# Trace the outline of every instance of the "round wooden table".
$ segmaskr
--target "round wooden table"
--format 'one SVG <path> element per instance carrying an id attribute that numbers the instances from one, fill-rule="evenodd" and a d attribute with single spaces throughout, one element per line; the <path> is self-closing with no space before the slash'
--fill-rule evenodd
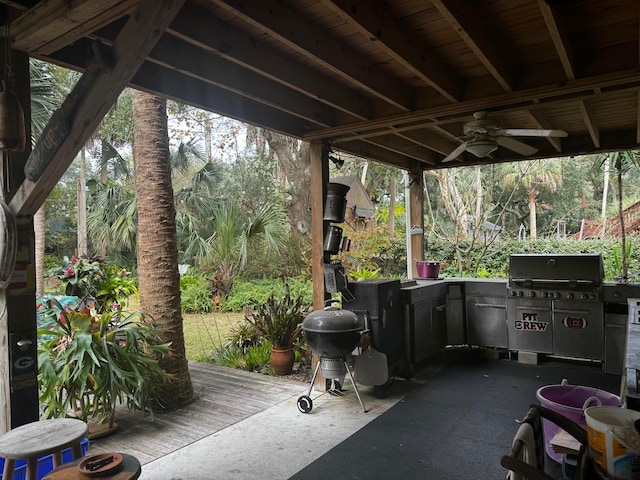
<path id="1" fill-rule="evenodd" d="M 123 458 L 122 463 L 112 472 L 101 474 L 98 478 L 101 480 L 133 480 L 138 479 L 141 474 L 141 465 L 137 458 L 131 455 L 120 453 Z M 90 478 L 81 473 L 78 469 L 78 465 L 83 459 L 81 458 L 56 468 L 44 477 L 43 480 L 86 480 Z"/>
<path id="2" fill-rule="evenodd" d="M 16 428 L 0 436 L 0 457 L 6 458 L 3 473 L 3 478 L 11 479 L 14 477 L 15 461 L 21 459 L 27 459 L 26 480 L 36 480 L 37 476 L 38 458 L 52 453 L 54 466 L 62 465 L 62 450 L 71 447 L 74 459 L 81 459 L 81 441 L 87 436 L 88 428 L 86 423 L 77 419 L 49 419 L 26 424 Z"/>

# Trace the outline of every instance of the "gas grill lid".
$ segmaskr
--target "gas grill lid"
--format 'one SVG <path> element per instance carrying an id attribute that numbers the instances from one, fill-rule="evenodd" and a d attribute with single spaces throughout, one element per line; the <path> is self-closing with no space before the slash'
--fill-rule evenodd
<path id="1" fill-rule="evenodd" d="M 597 288 L 602 284 L 604 273 L 603 261 L 601 254 L 515 254 L 510 256 L 509 277 L 509 283 L 533 287 L 537 285 L 552 285 L 558 288 Z"/>

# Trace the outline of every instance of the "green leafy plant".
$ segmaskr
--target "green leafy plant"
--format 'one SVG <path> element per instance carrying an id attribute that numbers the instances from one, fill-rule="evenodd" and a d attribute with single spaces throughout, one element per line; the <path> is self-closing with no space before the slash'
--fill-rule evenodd
<path id="1" fill-rule="evenodd" d="M 65 294 L 69 296 L 76 296 L 82 299 L 93 299 L 98 312 L 102 313 L 119 308 L 127 303 L 129 297 L 138 293 L 136 280 L 129 271 L 109 263 L 106 259 L 100 256 L 65 257 L 63 267 L 57 271 L 57 278 L 63 282 Z"/>
<path id="2" fill-rule="evenodd" d="M 57 276 L 65 285 L 65 295 L 72 296 L 85 297 L 89 296 L 96 297 L 98 286 L 104 282 L 105 278 L 105 273 L 103 268 L 104 258 L 97 256 L 83 256 L 81 257 L 64 257 L 62 268 L 58 271 Z"/>
<path id="3" fill-rule="evenodd" d="M 355 271 L 350 274 L 355 280 L 366 279 L 371 279 L 380 278 L 381 268 L 369 269 L 362 267 L 358 267 Z"/>
<path id="4" fill-rule="evenodd" d="M 274 348 L 292 348 L 301 333 L 301 324 L 309 307 L 304 301 L 301 295 L 292 296 L 290 290 L 287 286 L 285 295 L 273 294 L 263 303 L 255 306 L 253 310 L 246 313 L 245 317 Z"/>
<path id="5" fill-rule="evenodd" d="M 100 305 L 103 311 L 107 309 L 115 310 L 126 305 L 128 300 L 133 294 L 137 296 L 138 292 L 136 278 L 128 271 L 115 265 L 108 265 L 105 270 L 105 277 L 103 282 L 97 286 L 96 300 Z"/>
<path id="6" fill-rule="evenodd" d="M 189 313 L 210 312 L 214 309 L 214 304 L 208 285 L 207 279 L 201 275 L 188 274 L 181 276 L 180 280 L 181 290 L 181 296 L 182 312 Z"/>
<path id="7" fill-rule="evenodd" d="M 170 379 L 168 374 L 159 366 L 158 359 L 168 353 L 169 344 L 160 344 L 154 334 L 155 325 L 141 313 L 126 314 L 119 310 L 99 314 L 89 305 L 82 303 L 76 308 L 63 308 L 56 299 L 48 299 L 39 313 L 53 324 L 53 328 L 38 330 L 40 340 L 38 350 L 40 401 L 45 416 L 49 418 L 73 415 L 83 420 L 99 423 L 112 419 L 116 403 L 123 403 L 133 410 L 148 410 L 159 400 L 155 394 L 157 387 Z"/>

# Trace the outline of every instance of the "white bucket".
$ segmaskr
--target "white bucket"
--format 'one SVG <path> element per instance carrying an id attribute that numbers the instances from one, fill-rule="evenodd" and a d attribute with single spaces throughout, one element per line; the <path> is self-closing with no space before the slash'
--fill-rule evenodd
<path id="1" fill-rule="evenodd" d="M 601 476 L 607 479 L 628 480 L 640 478 L 640 457 L 626 448 L 616 437 L 612 431 L 617 427 L 627 427 L 640 417 L 640 412 L 623 408 L 603 406 L 588 407 L 585 412 L 588 434 L 588 443 L 589 455 L 594 464 L 596 469 Z"/>

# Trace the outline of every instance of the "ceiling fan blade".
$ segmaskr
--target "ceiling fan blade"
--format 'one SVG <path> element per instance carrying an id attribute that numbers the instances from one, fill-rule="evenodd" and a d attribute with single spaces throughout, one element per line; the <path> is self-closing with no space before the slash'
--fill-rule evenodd
<path id="1" fill-rule="evenodd" d="M 529 156 L 535 154 L 538 150 L 538 149 L 515 139 L 510 137 L 497 137 L 496 140 L 498 144 L 524 156 Z"/>
<path id="2" fill-rule="evenodd" d="M 562 130 L 546 129 L 515 129 L 509 128 L 507 129 L 501 129 L 502 133 L 506 135 L 517 136 L 524 136 L 547 137 L 567 137 L 568 133 Z"/>
<path id="3" fill-rule="evenodd" d="M 454 160 L 461 154 L 465 151 L 468 142 L 464 142 L 457 147 L 448 155 L 443 159 L 441 163 L 449 162 L 450 161 Z"/>

